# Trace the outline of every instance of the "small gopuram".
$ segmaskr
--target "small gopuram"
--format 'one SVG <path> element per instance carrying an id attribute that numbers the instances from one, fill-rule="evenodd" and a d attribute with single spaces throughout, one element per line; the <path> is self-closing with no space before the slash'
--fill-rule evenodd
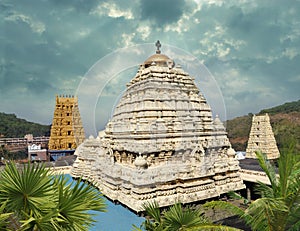
<path id="1" fill-rule="evenodd" d="M 99 132 L 98 138 L 91 137 L 77 148 L 75 154 L 77 158 L 73 166 L 71 174 L 75 178 L 80 177 L 94 183 L 104 195 L 114 201 L 118 201 L 136 212 L 143 211 L 142 205 L 146 202 L 155 201 L 162 207 L 171 205 L 176 202 L 189 203 L 215 197 L 233 190 L 239 190 L 245 187 L 239 175 L 239 163 L 228 139 L 225 128 L 219 118 L 213 119 L 211 109 L 206 100 L 195 84 L 194 79 L 180 67 L 175 67 L 174 61 L 160 51 L 160 44 L 158 40 L 156 53 L 147 59 L 139 68 L 134 78 L 127 84 L 127 88 L 115 109 L 113 116 L 108 123 L 104 132 Z"/>
<path id="2" fill-rule="evenodd" d="M 73 96 L 66 96 L 56 96 L 56 102 L 52 124 L 51 129 L 50 137 L 48 146 L 51 160 L 55 160 L 62 156 L 73 154 L 76 148 L 84 141 L 85 137 L 84 130 L 82 124 L 78 106 L 78 98 Z"/>
<path id="3" fill-rule="evenodd" d="M 266 154 L 267 155 L 267 159 L 275 159 L 279 158 L 280 155 L 272 129 L 270 122 L 270 119 L 267 113 L 264 115 L 253 115 L 252 122 L 251 130 L 250 131 L 249 138 L 246 151 L 246 158 L 252 158 L 256 159 L 256 155 L 255 153 L 256 151 L 260 151 Z"/>

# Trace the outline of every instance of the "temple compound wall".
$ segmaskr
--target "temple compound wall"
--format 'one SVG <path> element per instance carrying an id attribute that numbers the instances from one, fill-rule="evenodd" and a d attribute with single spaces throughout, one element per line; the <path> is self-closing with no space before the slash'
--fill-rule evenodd
<path id="1" fill-rule="evenodd" d="M 228 138 L 224 126 L 218 117 L 213 119 L 211 109 L 202 93 L 198 89 L 192 77 L 179 67 L 175 67 L 174 61 L 165 55 L 161 54 L 158 46 L 156 53 L 145 61 L 140 67 L 136 75 L 127 85 L 127 89 L 116 108 L 113 116 L 103 131 L 95 138 L 91 136 L 75 150 L 76 159 L 71 174 L 74 178 L 81 177 L 94 183 L 104 195 L 114 201 L 118 201 L 137 212 L 142 211 L 142 205 L 146 202 L 156 201 L 162 207 L 171 205 L 176 202 L 189 203 L 215 197 L 233 190 L 239 190 L 245 187 L 239 174 L 239 164 Z"/>

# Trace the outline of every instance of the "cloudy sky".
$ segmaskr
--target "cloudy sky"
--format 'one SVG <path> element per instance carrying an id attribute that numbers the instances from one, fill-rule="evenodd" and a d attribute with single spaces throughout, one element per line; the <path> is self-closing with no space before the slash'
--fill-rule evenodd
<path id="1" fill-rule="evenodd" d="M 262 109 L 300 99 L 300 1 L 292 0 L 287 1 L 271 0 L 160 0 L 107 1 L 87 0 L 29 0 L 23 1 L 1 0 L 0 5 L 0 111 L 15 114 L 30 121 L 51 124 L 56 94 L 76 94 L 82 81 L 92 67 L 98 62 L 108 57 L 112 57 L 121 50 L 143 44 L 154 44 L 158 38 L 162 44 L 162 53 L 165 47 L 175 47 L 195 57 L 209 70 L 222 94 L 227 118 L 258 112 Z M 97 104 L 112 108 L 115 102 L 125 88 L 126 78 L 106 76 L 108 81 L 103 81 L 107 98 L 97 96 Z M 121 75 L 128 75 L 128 82 L 135 71 L 132 66 Z M 95 114 L 102 127 L 108 119 Z M 119 63 L 123 62 L 125 56 L 117 58 Z M 107 63 L 102 64 L 103 74 Z M 110 95 L 115 97 L 113 101 L 109 100 Z M 200 90 L 206 93 L 199 83 Z M 86 116 L 83 110 L 82 117 Z"/>

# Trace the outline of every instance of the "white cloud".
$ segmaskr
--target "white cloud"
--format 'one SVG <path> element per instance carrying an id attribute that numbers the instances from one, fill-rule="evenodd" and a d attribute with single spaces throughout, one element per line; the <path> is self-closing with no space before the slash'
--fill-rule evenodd
<path id="1" fill-rule="evenodd" d="M 262 60 L 267 63 L 270 64 L 274 62 L 274 61 L 278 61 L 278 60 L 283 58 L 287 58 L 291 60 L 295 57 L 299 55 L 300 55 L 300 53 L 297 48 L 293 47 L 287 47 L 280 53 L 276 50 L 271 50 L 269 54 L 260 54 L 256 56 L 257 60 Z"/>
<path id="2" fill-rule="evenodd" d="M 226 58 L 225 57 L 229 55 L 232 50 L 238 50 L 245 46 L 246 42 L 242 40 L 230 38 L 228 38 L 227 28 L 219 24 L 217 24 L 214 28 L 213 30 L 210 30 L 204 33 L 204 37 L 198 42 L 202 45 L 202 48 L 195 51 L 197 53 L 195 54 L 206 55 L 212 55 L 215 57 L 217 57 L 222 60 Z"/>
<path id="3" fill-rule="evenodd" d="M 222 60 L 228 55 L 230 54 L 231 49 L 224 43 L 222 41 L 218 42 L 212 41 L 208 39 L 205 39 L 200 41 L 201 45 L 203 45 L 205 48 L 200 51 L 198 50 L 195 52 L 204 55 L 212 54 L 215 57 L 217 57 Z"/>
<path id="4" fill-rule="evenodd" d="M 194 18 L 194 22 L 195 24 L 199 24 L 200 22 L 201 21 L 197 18 Z"/>
<path id="5" fill-rule="evenodd" d="M 221 6 L 227 1 L 223 0 L 194 0 L 194 1 L 197 5 L 198 7 L 197 8 L 201 9 L 202 5 L 212 5 Z"/>
<path id="6" fill-rule="evenodd" d="M 166 25 L 165 29 L 164 27 L 164 32 L 170 32 L 168 31 L 177 32 L 179 34 L 181 34 L 187 32 L 190 28 L 190 16 L 186 14 L 183 14 L 182 16 L 177 22 L 170 25 Z"/>
<path id="7" fill-rule="evenodd" d="M 97 15 L 101 16 L 106 15 L 110 17 L 115 18 L 123 17 L 126 19 L 134 19 L 133 13 L 128 9 L 124 10 L 120 9 L 115 3 L 104 2 L 100 4 L 95 8 L 95 9 L 91 11 L 91 14 Z"/>
<path id="8" fill-rule="evenodd" d="M 287 57 L 291 60 L 292 59 L 296 56 L 299 55 L 299 49 L 293 48 L 286 48 L 282 54 L 283 56 Z"/>
<path id="9" fill-rule="evenodd" d="M 247 77 L 241 77 L 241 74 L 238 69 L 234 68 L 228 69 L 227 70 L 225 66 L 224 69 L 223 68 L 222 73 L 217 74 L 218 78 L 221 82 L 221 88 L 233 94 L 237 93 L 235 92 L 240 92 L 246 90 L 249 84 L 248 79 Z"/>
<path id="10" fill-rule="evenodd" d="M 14 47 L 9 53 L 2 49 L 1 57 L 7 64 L 0 60 L 4 81 L 14 80 L 13 85 L 1 84 L 10 92 L 21 91 L 22 95 L 9 95 L 18 98 L 14 104 L 6 97 L 2 97 L 0 104 L 3 111 L 22 112 L 22 100 L 38 105 L 45 101 L 40 96 L 46 97 L 46 93 L 52 102 L 54 93 L 63 93 L 63 89 L 75 89 L 79 81 L 78 75 L 82 75 L 95 61 L 105 56 L 109 52 L 122 47 L 129 47 L 134 57 L 141 57 L 146 52 L 140 49 L 137 43 L 143 42 L 148 43 L 159 38 L 163 44 L 162 51 L 183 66 L 172 53 L 173 48 L 169 51 L 163 43 L 168 43 L 191 52 L 204 62 L 216 77 L 232 112 L 232 116 L 261 109 L 267 102 L 274 103 L 283 101 L 299 96 L 299 66 L 297 62 L 300 53 L 299 48 L 300 35 L 299 4 L 295 1 L 287 3 L 279 1 L 219 0 L 202 0 L 186 1 L 178 16 L 157 27 L 147 16 L 144 21 L 141 14 L 139 1 L 99 1 L 94 5 L 80 1 L 76 4 L 65 4 L 52 1 L 41 1 L 37 4 L 29 0 L 13 4 L 0 12 L 0 17 L 4 23 L 11 25 L 2 36 L 2 46 L 9 48 Z M 24 82 L 28 76 L 33 76 L 42 81 L 45 79 L 53 85 L 53 89 L 35 94 L 33 100 L 28 92 L 24 92 Z M 151 54 L 156 50 L 152 43 L 147 51 Z M 111 89 L 117 91 L 116 84 L 112 83 L 112 88 L 106 90 L 109 94 Z M 159 7 L 150 3 L 151 9 L 155 10 Z M 20 78 L 20 73 L 26 74 L 26 78 Z M 33 63 L 40 68 L 31 68 Z M 160 18 L 171 16 L 167 13 Z M 286 73 L 286 77 L 282 78 L 282 73 Z M 132 59 L 127 54 L 125 59 Z M 42 116 L 49 116 L 45 114 L 38 113 Z M 122 62 L 128 62 L 121 57 Z M 10 109 L 4 106 L 9 105 Z M 263 88 L 268 85 L 268 89 Z"/>
<path id="11" fill-rule="evenodd" d="M 151 32 L 151 30 L 150 26 L 141 26 L 141 25 L 137 28 L 137 32 L 139 32 L 140 36 L 144 41 L 147 40 Z"/>
<path id="12" fill-rule="evenodd" d="M 88 28 L 83 28 L 81 29 L 77 32 L 77 33 L 79 37 L 84 38 L 88 36 L 91 32 L 92 31 Z"/>
<path id="13" fill-rule="evenodd" d="M 13 13 L 8 16 L 4 18 L 4 20 L 9 21 L 13 21 L 17 22 L 20 21 L 25 23 L 28 24 L 32 31 L 38 34 L 42 34 L 45 30 L 45 24 L 42 24 L 44 23 L 38 21 L 34 21 L 31 17 L 28 16 L 14 11 Z"/>
<path id="14" fill-rule="evenodd" d="M 118 44 L 122 47 L 124 47 L 133 46 L 135 43 L 134 44 L 133 40 L 136 34 L 135 33 L 131 33 L 129 34 L 123 33 L 121 36 L 122 39 L 121 40 Z"/>
<path id="15" fill-rule="evenodd" d="M 238 50 L 242 47 L 246 45 L 246 42 L 242 40 L 238 40 L 230 39 L 225 38 L 224 40 L 224 44 L 225 43 L 231 46 L 235 49 Z"/>
<path id="16" fill-rule="evenodd" d="M 296 22 L 298 23 L 294 23 L 292 30 L 286 34 L 286 35 L 281 38 L 280 37 L 280 42 L 285 42 L 283 41 L 289 40 L 293 42 L 299 39 L 300 33 L 300 22 Z"/>

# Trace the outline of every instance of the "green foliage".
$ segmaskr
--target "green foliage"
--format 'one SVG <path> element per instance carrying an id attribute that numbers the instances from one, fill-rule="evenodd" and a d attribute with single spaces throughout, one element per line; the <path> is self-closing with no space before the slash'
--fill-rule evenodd
<path id="1" fill-rule="evenodd" d="M 157 203 L 155 201 L 154 203 L 150 203 L 143 205 L 147 215 L 147 219 L 143 222 L 140 228 L 134 226 L 134 231 L 140 231 L 144 229 L 148 231 L 176 231 L 183 230 L 190 231 L 203 230 L 236 231 L 240 229 L 219 225 L 214 224 L 207 219 L 204 215 L 203 211 L 198 208 L 186 206 L 188 207 L 184 207 L 181 203 L 177 203 L 165 210 L 161 213 Z"/>
<path id="2" fill-rule="evenodd" d="M 46 203 L 52 201 L 53 201 L 53 192 L 50 186 L 51 178 L 47 176 L 48 172 L 41 166 L 34 167 L 29 165 L 23 167 L 23 171 L 18 170 L 15 164 L 8 164 L 5 169 L 1 174 L 0 191 L 0 201 L 7 201 L 6 209 L 9 211 L 23 211 L 27 214 L 31 212 L 35 213 L 43 209 L 45 204 L 50 207 L 54 207 Z"/>
<path id="3" fill-rule="evenodd" d="M 11 213 L 5 213 L 5 210 L 6 202 L 5 202 L 1 205 L 0 210 L 0 230 L 7 230 L 6 228 L 8 224 L 8 221 L 9 217 L 13 214 Z"/>
<path id="4" fill-rule="evenodd" d="M 264 154 L 260 152 L 256 153 L 260 165 L 265 172 L 271 183 L 271 187 L 262 183 L 259 183 L 256 189 L 261 196 L 262 197 L 250 203 L 249 207 L 245 211 L 236 206 L 224 201 L 217 201 L 206 203 L 205 206 L 208 207 L 218 208 L 228 210 L 244 219 L 247 224 L 251 226 L 252 230 L 257 231 L 285 231 L 300 230 L 300 220 L 299 222 L 300 214 L 300 155 L 293 152 L 293 145 L 290 148 L 281 153 L 281 155 L 278 161 L 278 176 L 276 173 L 275 166 L 271 165 Z"/>
<path id="5" fill-rule="evenodd" d="M 294 143 L 295 145 L 295 150 L 296 152 L 300 152 L 300 112 L 292 112 L 288 114 L 275 114 L 270 117 L 271 121 L 271 124 L 274 134 L 276 140 L 280 151 L 284 151 L 285 145 L 286 144 Z"/>
<path id="6" fill-rule="evenodd" d="M 292 102 L 290 102 L 286 103 L 282 105 L 278 106 L 268 109 L 264 109 L 259 112 L 259 114 L 263 114 L 267 113 L 271 114 L 282 113 L 299 112 L 300 112 L 300 100 Z"/>
<path id="7" fill-rule="evenodd" d="M 0 160 L 3 156 L 4 159 L 9 159 L 10 153 L 5 147 L 6 146 L 2 145 L 0 147 Z"/>
<path id="8" fill-rule="evenodd" d="M 85 184 L 79 181 L 75 182 L 75 184 L 69 183 L 63 175 L 59 176 L 51 176 L 49 171 L 42 165 L 33 165 L 29 164 L 25 165 L 20 169 L 13 163 L 7 165 L 0 175 L 0 203 L 6 203 L 4 212 L 12 214 L 9 218 L 5 217 L 3 222 L 9 222 L 6 228 L 12 230 L 42 230 L 54 230 L 81 231 L 88 230 L 94 221 L 88 210 L 101 211 L 105 211 L 105 206 L 104 201 L 100 193 L 91 185 Z"/>
<path id="9" fill-rule="evenodd" d="M 2 157 L 6 160 L 22 160 L 27 159 L 28 156 L 27 149 L 20 150 L 15 152 L 11 152 L 8 150 L 7 149 L 4 145 L 1 145 L 0 148 L 0 160 Z"/>
<path id="10" fill-rule="evenodd" d="M 240 151 L 246 150 L 246 149 L 248 138 L 250 131 L 252 122 L 252 118 L 253 114 L 249 114 L 246 116 L 238 117 L 234 119 L 226 121 L 226 125 L 228 134 L 228 138 L 230 139 L 232 145 L 235 150 Z"/>
<path id="11" fill-rule="evenodd" d="M 49 136 L 50 134 L 50 125 L 41 125 L 37 123 L 29 122 L 23 119 L 17 118 L 16 115 L 12 114 L 8 114 L 2 113 L 0 111 L 0 136 L 2 136 L 10 138 L 16 138 L 23 137 L 27 134 L 33 134 L 33 136 Z"/>
<path id="12" fill-rule="evenodd" d="M 202 211 L 201 211 L 197 209 L 193 209 L 189 207 L 183 208 L 181 204 L 177 203 L 174 206 L 170 207 L 170 209 L 164 214 L 165 224 L 168 228 L 168 230 L 173 231 L 179 230 L 184 228 L 188 230 L 189 229 L 198 227 L 204 224 L 208 225 L 208 220 L 204 218 Z"/>

